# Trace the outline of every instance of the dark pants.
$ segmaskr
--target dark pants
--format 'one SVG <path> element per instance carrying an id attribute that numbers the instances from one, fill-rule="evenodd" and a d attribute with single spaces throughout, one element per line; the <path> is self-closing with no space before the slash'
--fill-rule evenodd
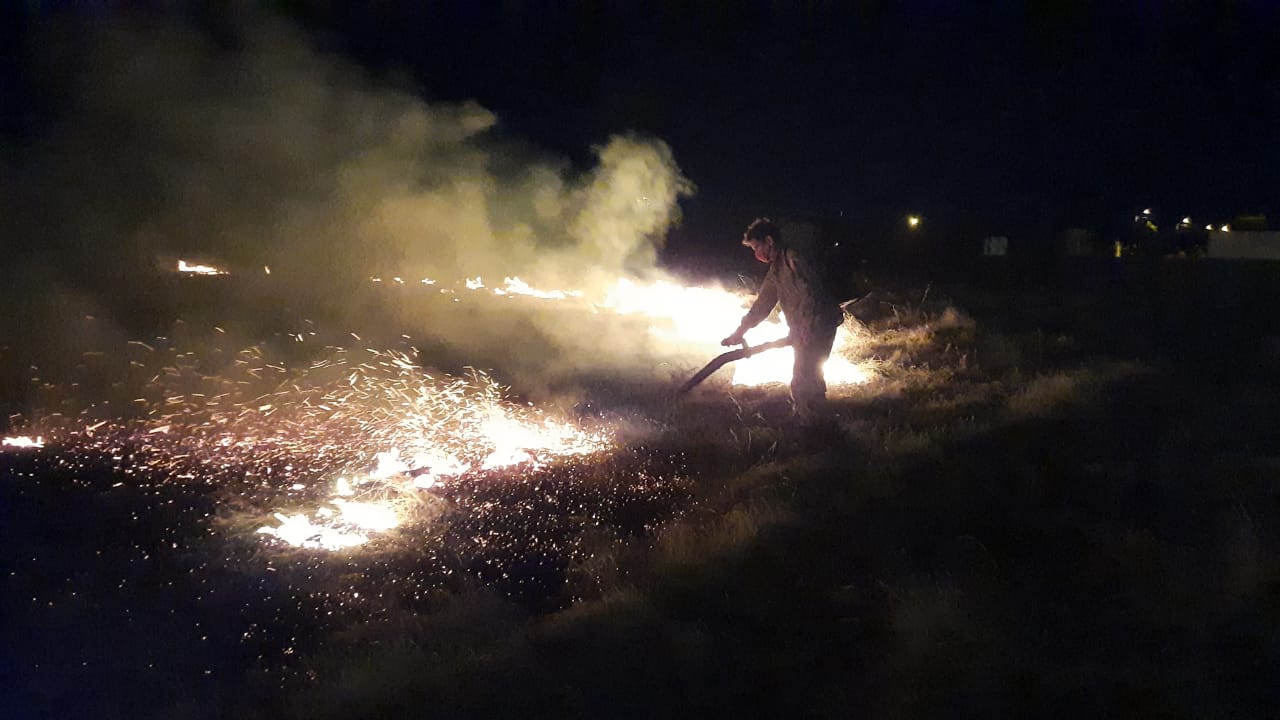
<path id="1" fill-rule="evenodd" d="M 831 354 L 837 327 L 826 329 L 819 329 L 794 338 L 794 365 L 790 388 L 794 412 L 798 420 L 804 425 L 819 424 L 831 419 L 826 397 L 826 384 L 822 367 Z"/>

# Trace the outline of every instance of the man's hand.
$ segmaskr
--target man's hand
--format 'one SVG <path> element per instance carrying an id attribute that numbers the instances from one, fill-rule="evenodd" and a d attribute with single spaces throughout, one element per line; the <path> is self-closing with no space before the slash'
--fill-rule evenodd
<path id="1" fill-rule="evenodd" d="M 743 331 L 736 331 L 736 332 L 722 340 L 720 344 L 724 346 L 745 345 L 745 339 Z"/>

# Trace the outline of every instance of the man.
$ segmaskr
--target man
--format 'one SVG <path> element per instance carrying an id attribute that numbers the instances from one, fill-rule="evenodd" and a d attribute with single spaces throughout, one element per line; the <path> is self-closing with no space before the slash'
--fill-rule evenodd
<path id="1" fill-rule="evenodd" d="M 823 365 L 831 353 L 837 327 L 843 322 L 843 311 L 823 285 L 818 268 L 797 249 L 786 244 L 777 225 L 767 218 L 759 218 L 752 222 L 744 233 L 742 244 L 752 249 L 756 259 L 770 266 L 753 304 L 734 333 L 720 343 L 726 346 L 745 344 L 744 334 L 770 315 L 776 305 L 780 305 L 789 328 L 795 356 L 790 390 L 795 415 L 802 425 L 817 426 L 829 423 Z"/>

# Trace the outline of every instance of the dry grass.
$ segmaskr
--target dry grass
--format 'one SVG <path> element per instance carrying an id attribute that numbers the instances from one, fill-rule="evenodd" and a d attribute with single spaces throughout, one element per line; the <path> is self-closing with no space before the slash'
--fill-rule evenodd
<path id="1" fill-rule="evenodd" d="M 866 327 L 868 356 L 881 361 L 881 376 L 868 386 L 833 394 L 845 439 L 822 450 L 803 449 L 788 433 L 776 390 L 702 396 L 665 414 L 654 447 L 683 456 L 698 489 L 690 511 L 641 537 L 596 536 L 589 559 L 577 566 L 580 601 L 563 612 L 517 620 L 468 647 L 428 651 L 430 629 L 398 628 L 393 653 L 371 646 L 343 660 L 368 669 L 405 664 L 450 668 L 441 679 L 410 677 L 389 688 L 372 680 L 380 674 L 330 675 L 358 716 L 410 717 L 430 707 L 444 716 L 650 716 L 667 712 L 879 717 L 1032 716 L 1061 710 L 1136 716 L 1246 715 L 1268 696 L 1258 665 L 1234 663 L 1229 677 L 1214 669 L 1238 648 L 1253 657 L 1280 658 L 1275 512 L 1259 506 L 1275 498 L 1274 466 L 1253 469 L 1272 481 L 1240 483 L 1235 469 L 1193 462 L 1185 439 L 1215 417 L 1217 403 L 1192 400 L 1158 427 L 1133 435 L 1134 410 L 1162 394 L 1163 377 L 1137 363 L 1085 356 L 1068 335 L 996 334 L 944 305 L 936 309 L 899 307 L 890 319 Z M 1222 499 L 1196 506 L 1199 486 Z M 1223 646 L 1206 627 L 1236 638 Z"/>
<path id="2" fill-rule="evenodd" d="M 1280 411 L 1275 380 L 1265 373 L 1242 376 L 1231 366 L 1207 379 L 1200 365 L 1182 366 L 1155 353 L 1097 352 L 1130 336 L 1091 336 L 1098 328 L 1031 330 L 971 319 L 937 291 L 929 302 L 901 302 L 865 326 L 867 356 L 880 364 L 872 384 L 832 393 L 843 435 L 815 448 L 789 429 L 784 388 L 699 393 L 675 404 L 657 388 L 639 388 L 611 411 L 632 421 L 629 442 L 687 476 L 690 489 L 678 510 L 630 527 L 604 522 L 574 536 L 575 554 L 562 573 L 568 607 L 537 607 L 505 593 L 501 582 L 477 573 L 418 603 L 388 602 L 375 614 L 328 629 L 293 658 L 293 672 L 262 673 L 274 683 L 235 708 L 242 717 L 298 718 L 774 716 L 837 717 L 1262 717 L 1280 704 L 1271 669 L 1280 664 L 1280 464 L 1269 450 Z M 616 467 L 587 479 L 605 484 Z"/>

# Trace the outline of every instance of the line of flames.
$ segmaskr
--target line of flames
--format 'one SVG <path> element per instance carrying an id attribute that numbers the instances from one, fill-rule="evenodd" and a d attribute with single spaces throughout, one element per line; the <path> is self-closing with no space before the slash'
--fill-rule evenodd
<path id="1" fill-rule="evenodd" d="M 592 302 L 592 307 L 625 315 L 641 314 L 663 322 L 651 324 L 650 331 L 657 340 L 694 348 L 704 354 L 715 350 L 714 340 L 728 334 L 741 318 L 747 299 L 743 295 L 716 288 L 689 287 L 670 281 L 642 283 L 623 278 L 608 289 L 603 298 Z M 756 386 L 789 381 L 795 353 L 791 348 L 782 348 L 736 362 L 732 370 L 732 385 Z M 843 326 L 838 331 L 832 355 L 824 367 L 827 383 L 834 386 L 862 384 L 873 376 L 868 366 L 847 359 L 856 351 L 856 338 Z M 488 287 L 481 276 L 463 280 L 461 287 L 469 291 L 487 291 L 496 296 L 516 296 L 547 300 L 585 300 L 586 295 L 582 290 L 537 288 L 517 276 L 505 276 L 500 287 Z M 783 337 L 789 332 L 784 321 L 762 323 L 747 334 L 746 339 L 750 344 L 759 344 Z M 442 286 L 438 280 L 427 277 L 418 281 L 419 285 L 438 286 L 441 293 L 452 294 L 457 286 Z M 188 266 L 190 272 L 200 272 L 199 268 L 218 274 L 227 274 L 224 270 L 207 266 Z M 402 276 L 390 278 L 392 284 L 407 285 Z M 381 277 L 370 277 L 372 282 L 387 282 Z"/>
<path id="2" fill-rule="evenodd" d="M 614 441 L 607 431 L 589 431 L 503 400 L 501 387 L 482 373 L 468 378 L 431 377 L 404 354 L 372 351 L 363 359 L 339 348 L 332 357 L 313 363 L 300 378 L 263 359 L 252 347 L 237 362 L 241 377 L 211 377 L 174 371 L 192 386 L 168 395 L 154 408 L 142 429 L 132 428 L 153 468 L 179 473 L 193 456 L 210 467 L 278 463 L 287 468 L 311 469 L 312 483 L 294 482 L 289 491 L 299 502 L 271 513 L 277 524 L 262 525 L 257 532 L 292 546 L 333 550 L 355 547 L 399 526 L 413 506 L 416 493 L 452 479 L 522 465 L 535 465 L 612 449 Z M 501 287 L 487 288 L 480 277 L 466 279 L 466 289 L 552 301 L 588 302 L 599 311 L 648 317 L 651 336 L 661 345 L 708 357 L 721 351 L 715 340 L 738 324 L 749 298 L 722 289 L 687 287 L 666 280 L 647 284 L 621 279 L 601 297 L 589 301 L 581 291 L 537 289 L 517 277 L 506 277 Z M 788 381 L 793 353 L 785 347 L 734 364 L 734 385 L 757 385 Z M 825 373 L 831 386 L 867 382 L 870 370 L 848 359 L 857 341 L 842 327 Z M 747 335 L 753 345 L 787 335 L 783 322 L 765 322 Z M 101 422 L 81 429 L 78 440 L 120 443 Z M 5 448 L 40 448 L 44 437 L 13 436 L 4 438 Z M 274 377 L 281 383 L 275 391 L 249 398 L 244 392 Z M 179 262 L 179 271 L 202 274 L 226 274 L 222 269 Z"/>

